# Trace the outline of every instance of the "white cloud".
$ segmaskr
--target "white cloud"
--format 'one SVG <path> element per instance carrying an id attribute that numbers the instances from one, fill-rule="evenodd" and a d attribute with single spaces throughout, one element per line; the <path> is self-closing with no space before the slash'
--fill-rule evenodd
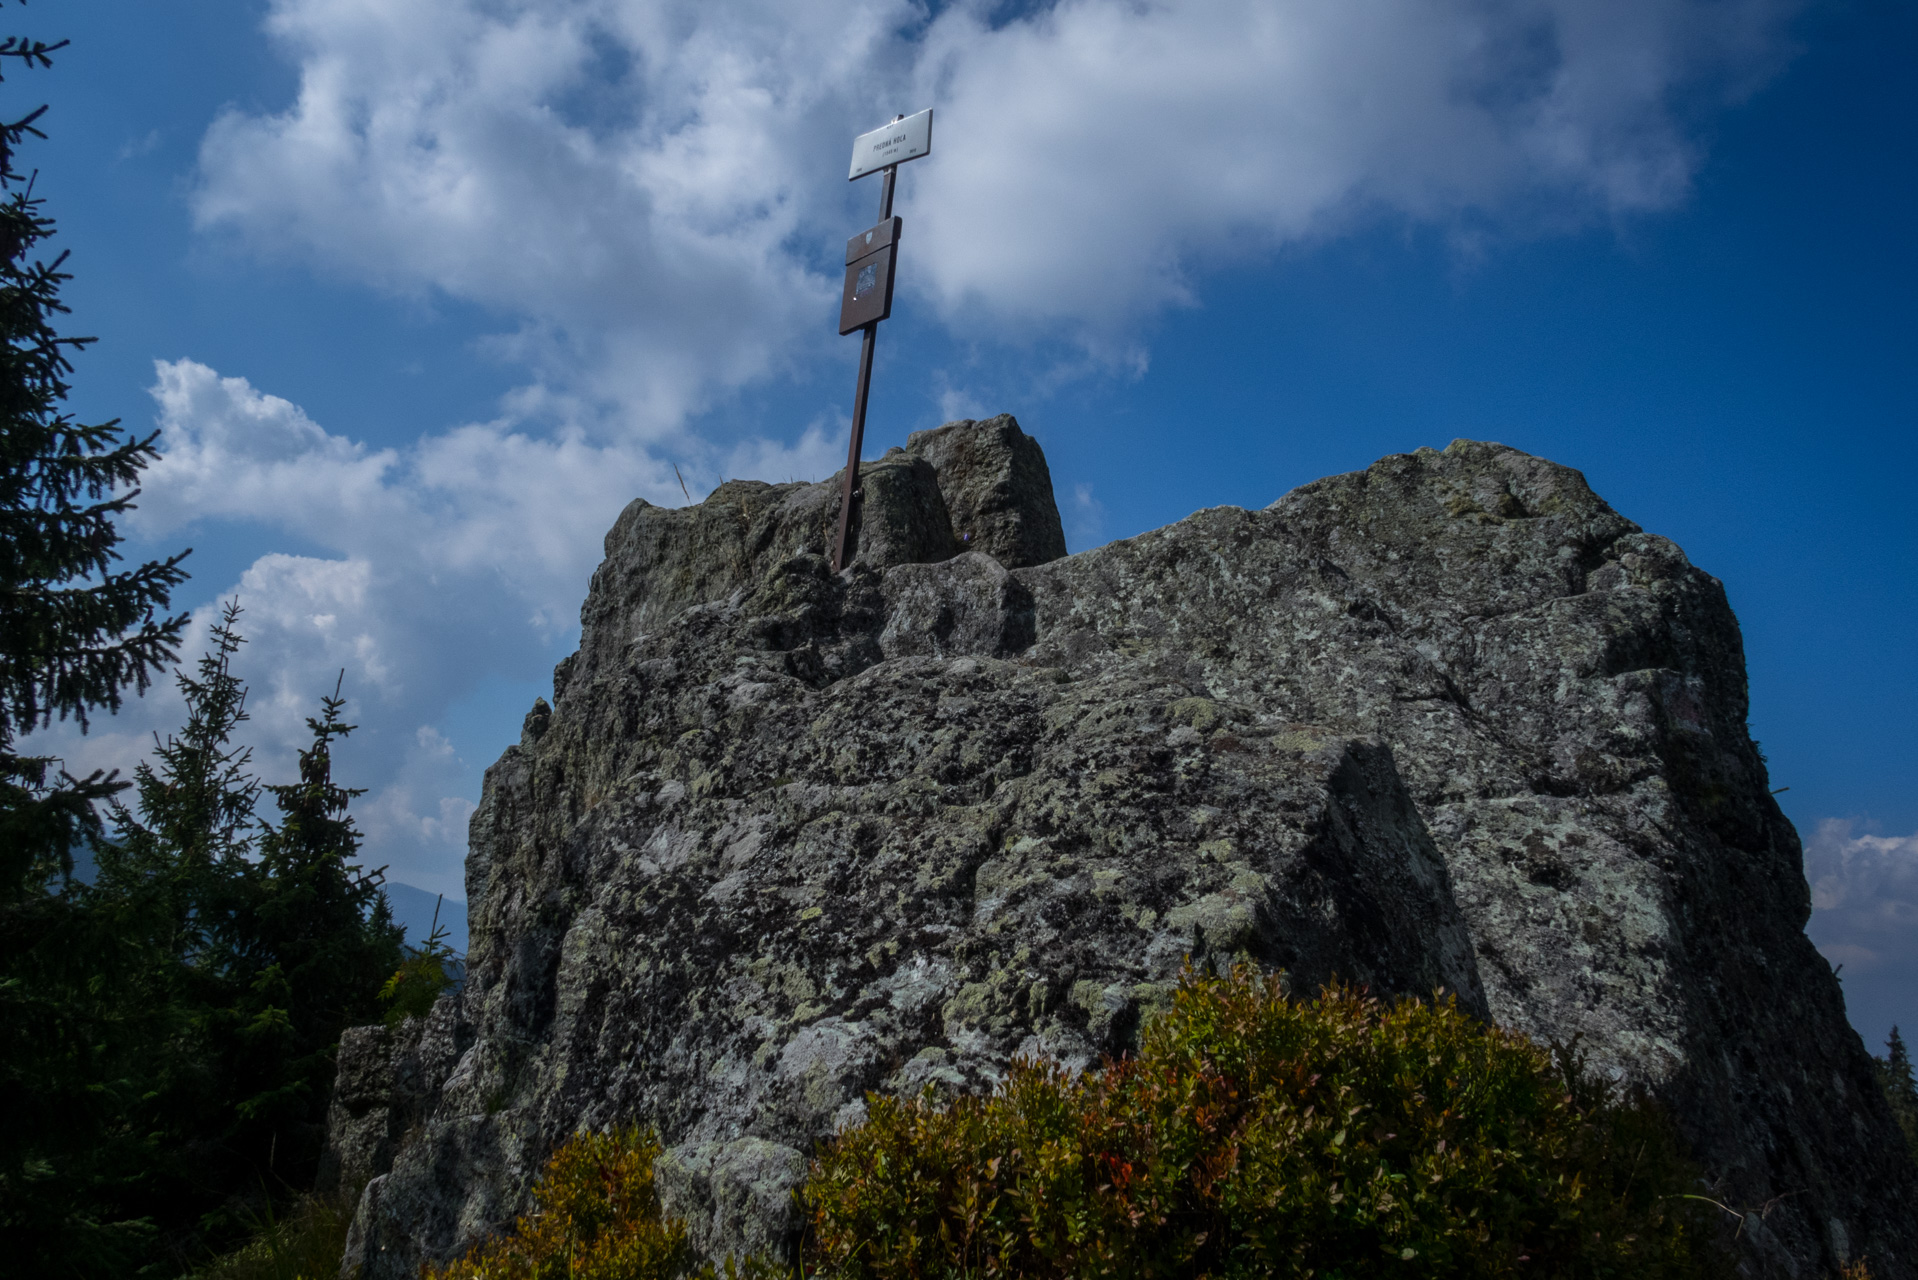
<path id="1" fill-rule="evenodd" d="M 1867 1041 L 1879 1040 L 1894 1022 L 1909 1030 L 1918 1029 L 1918 996 L 1910 990 L 1909 975 L 1918 969 L 1918 834 L 1901 837 L 1854 833 L 1855 823 L 1831 818 L 1820 823 L 1805 848 L 1805 871 L 1812 892 L 1813 914 L 1807 931 L 1827 959 L 1842 969 L 1847 1002 L 1854 1024 L 1867 1029 Z"/>
<path id="2" fill-rule="evenodd" d="M 736 386 L 774 368 L 790 341 L 828 311 L 835 283 L 809 271 L 788 242 L 801 229 L 796 193 L 814 140 L 825 135 L 817 115 L 825 88 L 911 10 L 900 4 L 833 2 L 702 8 L 566 0 L 498 5 L 471 0 L 369 5 L 361 0 L 283 0 L 272 7 L 268 28 L 302 71 L 298 100 L 273 116 L 226 112 L 205 135 L 195 213 L 203 227 L 229 229 L 260 250 L 308 255 L 325 266 L 399 292 L 436 291 L 485 304 L 518 322 L 502 348 L 591 402 L 619 406 L 624 428 L 650 437 L 672 429 L 715 386 Z"/>
<path id="3" fill-rule="evenodd" d="M 1103 543 L 1106 511 L 1103 504 L 1094 495 L 1093 486 L 1085 483 L 1074 484 L 1071 500 L 1064 515 L 1069 547 L 1083 550 Z"/>
<path id="4" fill-rule="evenodd" d="M 824 423 L 816 421 L 807 428 L 798 442 L 792 445 L 761 439 L 744 440 L 730 451 L 725 466 L 725 477 L 762 479 L 774 483 L 802 480 L 814 480 L 830 476 L 845 465 L 847 422 Z"/>
<path id="5" fill-rule="evenodd" d="M 668 466 L 634 445 L 590 445 L 576 428 L 547 438 L 525 434 L 502 422 L 467 425 L 421 439 L 405 450 L 375 450 L 317 426 L 295 405 L 189 360 L 156 363 L 163 457 L 147 470 L 133 527 L 146 536 L 164 536 L 193 521 L 214 518 L 258 522 L 368 563 L 382 576 L 408 565 L 433 575 L 478 573 L 504 582 L 556 620 L 576 611 L 585 571 L 596 561 L 599 540 L 622 505 L 636 495 L 677 504 L 679 492 Z"/>
<path id="6" fill-rule="evenodd" d="M 1673 94 L 1705 73 L 1763 65 L 1787 6 L 1765 1 L 1706 6 L 1675 0 L 1535 0 L 1528 2 L 1385 0 L 1367 5 L 1210 0 L 1173 5 L 1064 0 L 1030 20 L 991 30 L 973 10 L 957 9 L 935 25 L 924 46 L 918 82 L 945 107 L 937 160 L 927 165 L 921 192 L 933 285 L 948 311 L 974 303 L 994 315 L 1096 325 L 1192 299 L 1191 272 L 1252 250 L 1333 234 L 1377 213 L 1448 222 L 1472 213 L 1506 214 L 1541 201 L 1579 217 L 1663 207 L 1682 196 L 1697 158 L 1670 106 Z"/>
<path id="7" fill-rule="evenodd" d="M 996 25 L 986 0 L 963 0 L 932 16 L 906 0 L 515 0 L 423 0 L 399 6 L 354 0 L 274 0 L 268 30 L 301 71 L 298 98 L 276 114 L 228 110 L 205 135 L 195 207 L 201 225 L 392 290 L 471 299 L 508 318 L 500 346 L 587 420 L 614 409 L 621 432 L 660 439 L 716 394 L 774 372 L 827 336 L 840 239 L 864 216 L 874 193 L 838 181 L 849 139 L 896 108 L 938 107 L 934 156 L 904 170 L 910 262 L 902 277 L 968 340 L 987 340 L 1043 327 L 1136 368 L 1140 320 L 1194 299 L 1198 272 L 1295 241 L 1327 237 L 1377 217 L 1421 219 L 1478 235 L 1488 223 L 1525 229 L 1665 207 L 1682 198 L 1699 158 L 1679 101 L 1714 106 L 1751 87 L 1776 65 L 1795 0 L 1197 0 L 1063 0 Z"/>
<path id="8" fill-rule="evenodd" d="M 1853 822 L 1831 819 L 1820 823 L 1805 852 L 1806 875 L 1813 893 L 1814 939 L 1829 938 L 1820 949 L 1844 948 L 1846 961 L 1854 971 L 1868 972 L 1905 958 L 1918 959 L 1918 836 L 1890 837 L 1871 834 L 1853 835 Z"/>
<path id="9" fill-rule="evenodd" d="M 938 376 L 941 386 L 938 398 L 941 420 L 947 422 L 964 419 L 978 419 L 991 416 L 991 412 L 970 388 L 953 385 L 945 371 L 939 371 Z"/>
<path id="10" fill-rule="evenodd" d="M 424 724 L 416 729 L 387 784 L 356 807 L 356 818 L 371 837 L 368 850 L 413 849 L 451 873 L 451 883 L 435 883 L 434 890 L 464 900 L 459 873 L 466 852 L 467 823 L 476 805 L 460 791 L 469 785 L 472 772 L 449 739 L 436 727 Z M 484 767 L 490 759 L 475 762 Z"/>

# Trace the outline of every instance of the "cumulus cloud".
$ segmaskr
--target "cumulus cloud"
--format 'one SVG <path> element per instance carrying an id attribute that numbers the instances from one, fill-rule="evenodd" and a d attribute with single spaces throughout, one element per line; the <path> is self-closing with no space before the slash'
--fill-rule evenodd
<path id="1" fill-rule="evenodd" d="M 1683 195 L 1697 156 L 1670 104 L 1675 91 L 1707 74 L 1762 65 L 1784 6 L 1766 3 L 1703 6 L 1665 0 L 1482 3 L 1477 0 L 1389 0 L 1361 5 L 1212 0 L 1174 5 L 1067 0 L 1027 20 L 993 29 L 977 11 L 958 9 L 934 25 L 924 44 L 918 84 L 946 109 L 938 163 L 928 165 L 921 190 L 933 288 L 947 311 L 973 303 L 995 315 L 1090 324 L 1192 299 L 1191 272 L 1251 250 L 1335 233 L 1382 213 L 1447 223 L 1470 214 L 1510 215 L 1542 206 L 1577 218 L 1664 207 Z"/>
<path id="2" fill-rule="evenodd" d="M 403 564 L 494 577 L 544 613 L 559 619 L 577 608 L 582 566 L 589 569 L 610 518 L 635 495 L 675 505 L 682 500 L 668 464 L 626 444 L 591 444 L 577 428 L 549 436 L 526 435 L 503 422 L 466 425 L 422 438 L 404 450 L 374 449 L 316 426 L 296 405 L 190 360 L 156 363 L 155 395 L 165 454 L 147 471 L 134 529 L 147 536 L 163 536 L 194 521 L 210 519 L 257 521 L 390 573 Z"/>
<path id="3" fill-rule="evenodd" d="M 301 69 L 298 100 L 276 115 L 226 112 L 205 135 L 195 213 L 203 227 L 230 229 L 259 250 L 307 255 L 326 267 L 399 292 L 435 291 L 488 305 L 517 322 L 500 347 L 591 402 L 617 404 L 628 431 L 668 432 L 714 387 L 736 386 L 776 367 L 788 339 L 828 311 L 834 286 L 792 250 L 802 211 L 793 198 L 822 127 L 820 95 L 910 11 L 888 4 L 628 5 L 559 0 L 504 5 L 458 0 L 383 5 L 351 0 L 286 0 L 271 8 L 268 30 Z"/>
<path id="4" fill-rule="evenodd" d="M 1833 819 L 1821 822 L 1806 845 L 1805 868 L 1813 899 L 1813 915 L 1807 931 L 1827 959 L 1839 966 L 1853 1023 L 1865 1029 L 1874 1049 L 1893 1023 L 1918 1033 L 1918 1000 L 1909 988 L 1908 975 L 1918 968 L 1918 835 L 1899 837 L 1855 833 L 1855 822 Z"/>
<path id="5" fill-rule="evenodd" d="M 740 442 L 728 452 L 724 472 L 727 477 L 762 479 L 774 483 L 817 479 L 830 475 L 845 465 L 845 439 L 850 423 L 816 421 L 807 427 L 797 442 L 790 444 L 758 438 Z"/>
<path id="6" fill-rule="evenodd" d="M 905 0 L 515 0 L 425 0 L 395 7 L 354 0 L 273 0 L 267 28 L 301 73 L 297 99 L 278 112 L 227 111 L 205 136 L 194 208 L 201 225 L 390 289 L 475 300 L 511 319 L 500 346 L 555 389 L 616 413 L 623 430 L 667 434 L 715 393 L 776 372 L 825 331 L 839 268 L 833 251 L 872 199 L 838 181 L 850 138 L 898 109 L 938 108 L 934 157 L 906 169 L 912 264 L 903 279 L 969 340 L 1042 326 L 1137 365 L 1136 327 L 1160 308 L 1190 303 L 1207 268 L 1387 216 L 1465 229 L 1588 220 L 1665 207 L 1682 197 L 1699 158 L 1685 111 L 1715 106 L 1750 88 L 1776 65 L 1795 0 L 1385 0 L 1359 5 L 1293 0 L 1056 0 L 1009 20 L 984 0 L 926 10 Z"/>

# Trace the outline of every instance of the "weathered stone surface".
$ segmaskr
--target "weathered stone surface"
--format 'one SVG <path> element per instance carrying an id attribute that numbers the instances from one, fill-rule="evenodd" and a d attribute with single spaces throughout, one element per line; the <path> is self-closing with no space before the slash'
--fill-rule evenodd
<path id="1" fill-rule="evenodd" d="M 390 1168 L 401 1137 L 399 1122 L 409 1108 L 395 1077 L 402 1060 L 396 1053 L 392 1034 L 383 1026 L 349 1028 L 342 1037 L 337 1056 L 337 1071 L 327 1121 L 327 1139 L 317 1178 L 321 1192 L 351 1194 Z M 418 1023 L 404 1029 L 417 1039 Z"/>
<path id="2" fill-rule="evenodd" d="M 662 1154 L 655 1167 L 665 1211 L 686 1220 L 692 1245 L 704 1254 L 777 1251 L 799 1225 L 794 1216 L 792 1189 L 804 1176 L 807 1157 L 791 1146 L 750 1137 L 724 1142 L 689 1142 Z"/>
<path id="3" fill-rule="evenodd" d="M 963 421 L 911 435 L 908 450 L 895 449 L 860 466 L 861 500 L 853 522 L 855 561 L 877 568 L 942 561 L 962 551 L 983 552 L 1012 569 L 1064 556 L 1064 540 L 1043 453 L 1008 414 L 980 423 Z M 624 510 L 605 540 L 606 557 L 592 588 L 586 609 L 621 614 L 629 626 L 658 627 L 693 604 L 722 600 L 756 585 L 771 568 L 799 554 L 829 555 L 839 510 L 840 479 L 812 484 L 728 480 L 698 505 L 665 509 L 637 499 Z"/>
<path id="4" fill-rule="evenodd" d="M 1007 414 L 983 421 L 964 420 L 910 435 L 906 452 L 932 463 L 951 515 L 951 526 L 965 550 L 985 552 L 1009 569 L 1029 567 L 1065 556 L 1066 546 L 1047 465 L 1038 443 L 1023 433 L 1013 415 Z"/>
<path id="5" fill-rule="evenodd" d="M 812 1142 L 859 1113 L 864 1089 L 987 1088 L 1017 1051 L 1082 1063 L 1123 1044 L 1189 955 L 1249 955 L 1307 988 L 1336 974 L 1390 992 L 1447 987 L 1501 1023 L 1583 1047 L 1603 1070 L 1649 1086 L 1671 1106 L 1729 1204 L 1754 1211 L 1739 1234 L 1749 1272 L 1812 1277 L 1865 1254 L 1880 1277 L 1914 1277 L 1913 1181 L 1830 972 L 1802 935 L 1808 905 L 1796 836 L 1777 808 L 1748 732 L 1740 634 L 1718 583 L 1605 506 L 1574 472 L 1499 446 L 1459 441 L 1303 487 L 1261 512 L 1219 508 L 1134 539 L 1031 568 L 938 546 L 930 500 L 870 499 L 930 564 L 888 551 L 833 577 L 826 569 L 802 487 L 725 488 L 690 513 L 630 508 L 614 532 L 553 706 L 489 772 L 467 867 L 474 942 L 465 993 L 440 1004 L 402 1060 L 418 1078 L 383 1131 L 410 1135 L 363 1201 L 350 1262 L 396 1277 L 509 1217 L 550 1145 L 580 1127 L 644 1119 L 672 1146 L 665 1190 L 711 1252 L 780 1237 L 782 1196 Z M 920 493 L 917 469 L 898 468 L 901 492 Z"/>
<path id="6" fill-rule="evenodd" d="M 690 605 L 724 599 L 753 588 L 771 568 L 799 554 L 827 555 L 835 532 L 840 499 L 839 482 L 773 485 L 736 479 L 719 486 L 699 505 L 664 509 L 637 499 L 624 510 L 605 539 L 606 559 L 596 574 L 586 608 L 600 618 L 619 617 L 622 626 L 646 630 L 665 625 Z M 865 498 L 854 521 L 855 560 L 876 568 L 949 559 L 958 549 L 931 464 L 894 449 L 882 459 L 861 464 L 861 483 Z"/>
<path id="7" fill-rule="evenodd" d="M 878 638 L 883 657 L 971 655 L 1010 657 L 1031 646 L 1034 638 L 1034 605 L 1030 592 L 997 561 L 980 552 L 970 552 L 936 565 L 903 565 L 885 575 L 882 586 L 885 625 Z"/>

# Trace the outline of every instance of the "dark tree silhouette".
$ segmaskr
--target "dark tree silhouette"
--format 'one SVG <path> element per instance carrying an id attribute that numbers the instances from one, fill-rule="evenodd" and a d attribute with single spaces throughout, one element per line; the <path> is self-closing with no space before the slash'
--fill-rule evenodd
<path id="1" fill-rule="evenodd" d="M 41 246 L 55 231 L 30 178 L 15 168 L 18 147 L 29 137 L 45 137 L 36 126 L 44 107 L 0 128 L 0 404 L 0 785 L 6 789 L 0 834 L 0 891 L 8 905 L 37 897 L 48 872 L 71 875 L 71 850 L 98 824 L 91 804 L 118 789 L 118 781 L 98 774 L 82 781 L 59 776 L 54 759 L 15 752 L 20 735 L 69 717 L 85 728 L 90 710 L 118 710 L 125 689 L 142 692 L 173 657 L 187 618 L 164 616 L 172 588 L 184 580 L 183 554 L 121 569 L 117 519 L 132 507 L 139 473 L 157 454 L 154 433 L 137 439 L 121 433 L 118 422 L 79 424 L 60 407 L 69 393 L 70 355 L 93 340 L 59 335 L 53 322 L 68 310 L 60 300 L 66 252 L 45 259 Z M 12 37 L 0 42 L 0 60 L 11 58 L 30 66 L 50 66 L 49 54 L 65 46 Z"/>
<path id="2" fill-rule="evenodd" d="M 133 504 L 139 472 L 156 456 L 153 436 L 128 437 L 115 422 L 81 425 L 63 410 L 73 354 L 92 340 L 58 333 L 66 253 L 48 256 L 45 243 L 55 230 L 31 177 L 16 166 L 20 147 L 39 132 L 44 107 L 0 126 L 0 1098 L 0 1238 L 7 1264 L 37 1274 L 56 1250 L 70 1272 L 109 1274 L 152 1235 L 151 1225 L 111 1212 L 143 1137 L 119 1122 L 127 1099 L 139 1093 L 138 1063 L 125 1020 L 141 1017 L 113 993 L 140 966 L 139 947 L 85 908 L 85 887 L 73 881 L 73 854 L 101 833 L 97 804 L 126 785 L 110 773 L 72 778 L 57 759 L 23 749 L 22 737 L 61 719 L 87 726 L 89 712 L 117 710 L 126 689 L 141 693 L 172 658 L 187 619 L 166 614 L 171 590 L 185 579 L 181 556 L 122 567 L 117 521 Z M 64 44 L 13 36 L 0 41 L 0 66 L 45 67 Z"/>
<path id="3" fill-rule="evenodd" d="M 1887 1055 L 1882 1059 L 1874 1058 L 1873 1063 L 1883 1092 L 1911 1153 L 1918 1159 L 1918 1084 L 1907 1048 L 1895 1024 L 1886 1043 Z"/>

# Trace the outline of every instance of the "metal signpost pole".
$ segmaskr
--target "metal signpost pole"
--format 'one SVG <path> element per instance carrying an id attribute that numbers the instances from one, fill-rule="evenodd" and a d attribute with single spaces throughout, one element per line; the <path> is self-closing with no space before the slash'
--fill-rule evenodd
<path id="1" fill-rule="evenodd" d="M 845 473 L 832 568 L 835 573 L 843 570 L 850 559 L 849 542 L 853 504 L 864 496 L 858 486 L 858 475 L 878 324 L 875 320 L 863 326 L 848 458 Z M 891 217 L 897 171 L 896 164 L 884 168 L 880 209 L 877 221 L 883 224 Z"/>
<path id="2" fill-rule="evenodd" d="M 847 241 L 845 278 L 839 332 L 843 335 L 861 331 L 861 348 L 847 464 L 844 475 L 837 531 L 832 550 L 832 570 L 841 573 L 852 560 L 856 503 L 861 502 L 860 465 L 878 323 L 890 316 L 901 221 L 892 215 L 898 164 L 930 154 L 932 114 L 930 108 L 913 116 L 896 116 L 892 122 L 855 139 L 849 181 L 880 172 L 883 176 L 878 224 Z"/>

